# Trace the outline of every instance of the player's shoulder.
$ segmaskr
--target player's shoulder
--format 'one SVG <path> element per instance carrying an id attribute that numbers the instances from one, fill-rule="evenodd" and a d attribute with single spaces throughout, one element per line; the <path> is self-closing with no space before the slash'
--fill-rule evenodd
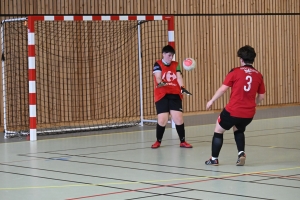
<path id="1" fill-rule="evenodd" d="M 177 66 L 179 63 L 176 61 L 171 61 L 171 64 L 173 64 Z"/>
<path id="2" fill-rule="evenodd" d="M 156 60 L 155 63 L 156 64 L 158 65 L 162 63 L 162 60 Z"/>
<path id="3" fill-rule="evenodd" d="M 154 64 L 153 69 L 153 71 L 161 71 L 161 67 L 159 63 L 159 62 L 156 61 Z"/>
<path id="4" fill-rule="evenodd" d="M 236 72 L 240 67 L 235 67 L 231 69 L 228 73 Z"/>
<path id="5" fill-rule="evenodd" d="M 160 65 L 159 62 L 159 60 L 157 60 L 156 62 L 155 60 L 154 66 Z"/>

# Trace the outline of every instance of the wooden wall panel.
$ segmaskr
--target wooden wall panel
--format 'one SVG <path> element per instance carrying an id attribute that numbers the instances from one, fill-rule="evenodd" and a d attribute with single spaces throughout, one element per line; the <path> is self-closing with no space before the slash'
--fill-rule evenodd
<path id="1" fill-rule="evenodd" d="M 178 54 L 177 59 L 181 61 L 186 57 L 192 57 L 196 59 L 198 68 L 190 72 L 183 71 L 187 89 L 188 88 L 196 95 L 191 98 L 187 97 L 185 101 L 185 106 L 189 112 L 204 110 L 207 101 L 221 85 L 224 78 L 231 68 L 239 66 L 239 60 L 236 56 L 237 49 L 242 46 L 248 44 L 255 48 L 257 55 L 254 66 L 263 73 L 267 91 L 266 99 L 261 105 L 276 105 L 294 103 L 299 103 L 299 83 L 300 67 L 299 63 L 300 57 L 298 24 L 300 19 L 300 15 L 252 15 L 248 16 L 188 16 L 176 17 L 176 27 L 181 27 L 176 33 L 176 41 Z M 227 103 L 229 92 L 214 104 L 214 109 L 220 109 Z"/>
<path id="2" fill-rule="evenodd" d="M 20 15 L 25 14 L 25 15 L 32 14 L 209 14 L 248 13 L 300 13 L 300 2 L 297 0 L 248 0 L 232 0 L 228 1 L 220 0 L 153 0 L 84 0 L 46 0 L 42 1 L 38 0 L 2 0 L 0 3 L 0 8 L 1 14 L 16 14 Z"/>

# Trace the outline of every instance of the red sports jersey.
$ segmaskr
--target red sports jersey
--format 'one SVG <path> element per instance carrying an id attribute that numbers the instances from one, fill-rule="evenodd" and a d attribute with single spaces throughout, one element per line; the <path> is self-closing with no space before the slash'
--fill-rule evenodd
<path id="1" fill-rule="evenodd" d="M 225 85 L 231 87 L 231 93 L 229 102 L 226 106 L 225 109 L 229 112 L 231 116 L 235 117 L 246 118 L 252 118 L 255 114 L 256 101 L 256 97 L 257 93 L 260 94 L 265 94 L 265 88 L 262 74 L 250 65 L 246 65 L 248 66 L 243 66 L 235 68 L 227 75 L 223 83 Z"/>
<path id="2" fill-rule="evenodd" d="M 156 87 L 158 83 L 157 84 L 156 80 L 154 76 L 154 87 L 155 85 L 154 92 L 154 98 L 155 102 L 159 101 L 161 99 L 167 94 L 179 94 L 181 99 L 182 99 L 181 89 L 177 81 L 177 77 L 176 74 L 177 70 L 178 62 L 174 61 L 172 61 L 170 65 L 166 66 L 161 60 L 159 60 L 155 62 L 157 62 L 161 68 L 162 76 L 162 81 L 166 83 L 167 83 L 167 85 L 159 88 Z"/>

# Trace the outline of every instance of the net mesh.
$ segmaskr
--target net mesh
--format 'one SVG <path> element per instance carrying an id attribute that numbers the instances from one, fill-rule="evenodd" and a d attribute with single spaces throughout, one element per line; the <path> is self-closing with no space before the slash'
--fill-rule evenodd
<path id="1" fill-rule="evenodd" d="M 136 125 L 140 122 L 141 116 L 140 85 L 138 49 L 138 21 L 35 21 L 35 34 L 37 113 L 37 128 L 38 134 L 62 133 L 68 132 L 87 131 Z M 5 65 L 4 69 L 5 107 L 6 128 L 8 132 L 29 132 L 28 85 L 27 28 L 23 20 L 4 23 L 4 32 L 3 36 Z M 152 67 L 154 62 L 161 57 L 161 48 L 168 43 L 167 21 L 143 21 L 141 26 L 142 78 L 142 92 L 144 118 L 151 119 L 155 117 L 155 111 L 153 99 L 153 86 Z"/>

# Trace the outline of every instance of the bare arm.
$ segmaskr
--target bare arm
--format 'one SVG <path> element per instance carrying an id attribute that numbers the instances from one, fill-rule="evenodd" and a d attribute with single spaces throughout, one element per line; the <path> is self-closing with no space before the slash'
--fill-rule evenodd
<path id="1" fill-rule="evenodd" d="M 229 86 L 223 85 L 216 91 L 216 92 L 212 98 L 207 104 L 206 108 L 207 110 L 210 109 L 214 101 L 215 101 L 220 97 L 228 90 Z"/>
<path id="2" fill-rule="evenodd" d="M 181 72 L 176 72 L 177 77 L 177 81 L 180 87 L 184 86 L 183 82 L 183 78 L 181 74 Z"/>
<path id="3" fill-rule="evenodd" d="M 260 101 L 263 101 L 265 96 L 265 94 L 258 94 L 256 98 L 256 105 L 257 105 L 262 102 Z"/>
<path id="4" fill-rule="evenodd" d="M 163 82 L 162 81 L 162 76 L 161 78 L 162 72 L 160 71 L 158 71 L 154 73 L 155 78 L 157 83 Z"/>

